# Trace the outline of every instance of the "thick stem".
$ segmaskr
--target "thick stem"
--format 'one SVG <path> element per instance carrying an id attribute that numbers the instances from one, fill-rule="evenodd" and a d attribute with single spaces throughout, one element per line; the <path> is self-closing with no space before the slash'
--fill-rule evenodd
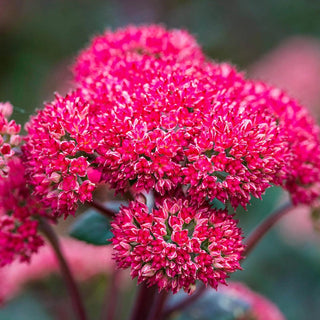
<path id="1" fill-rule="evenodd" d="M 157 293 L 154 303 L 149 316 L 148 319 L 149 320 L 161 320 L 161 319 L 163 308 L 167 299 L 169 295 L 170 294 L 166 291 L 163 290 L 159 293 Z"/>
<path id="2" fill-rule="evenodd" d="M 248 237 L 246 243 L 246 247 L 243 254 L 244 256 L 248 256 L 248 255 L 261 239 L 271 228 L 276 222 L 277 222 L 294 207 L 292 203 L 288 202 L 289 203 L 286 203 L 273 213 L 264 220 Z"/>
<path id="3" fill-rule="evenodd" d="M 192 304 L 194 302 L 204 294 L 206 290 L 206 286 L 203 284 L 201 284 L 199 288 L 191 295 L 186 298 L 185 299 L 169 308 L 166 309 L 162 312 L 161 319 L 165 319 L 170 315 L 173 313 L 183 309 L 188 306 Z"/>
<path id="4" fill-rule="evenodd" d="M 62 275 L 64 279 L 72 301 L 72 305 L 75 313 L 78 320 L 86 320 L 87 318 L 83 302 L 79 291 L 70 269 L 65 259 L 61 250 L 60 244 L 57 236 L 50 224 L 43 219 L 40 219 L 40 228 L 47 238 L 53 249 L 58 260 L 60 267 Z"/>
<path id="5" fill-rule="evenodd" d="M 111 276 L 111 282 L 109 287 L 107 291 L 104 308 L 102 313 L 101 320 L 114 320 L 116 315 L 117 307 L 117 303 L 119 295 L 119 288 L 118 284 L 120 272 L 120 270 L 116 269 L 115 269 Z"/>
<path id="6" fill-rule="evenodd" d="M 153 306 L 154 298 L 157 292 L 157 288 L 158 287 L 154 286 L 148 288 L 143 282 L 139 287 L 138 295 L 137 295 L 136 299 L 131 316 L 130 320 L 144 320 L 148 319 L 149 314 L 152 307 Z"/>
<path id="7" fill-rule="evenodd" d="M 96 209 L 101 213 L 107 217 L 109 218 L 113 218 L 115 214 L 116 213 L 111 210 L 110 210 L 104 206 L 100 203 L 94 200 L 90 202 L 89 201 L 89 205 Z"/>

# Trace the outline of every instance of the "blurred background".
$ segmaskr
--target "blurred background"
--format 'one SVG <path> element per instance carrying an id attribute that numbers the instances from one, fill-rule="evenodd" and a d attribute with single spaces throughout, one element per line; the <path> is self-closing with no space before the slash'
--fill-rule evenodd
<path id="1" fill-rule="evenodd" d="M 43 101 L 50 101 L 55 91 L 65 94 L 71 84 L 70 66 L 78 52 L 87 45 L 92 37 L 108 28 L 115 28 L 129 24 L 162 23 L 171 28 L 184 28 L 197 37 L 208 56 L 219 61 L 227 61 L 238 66 L 238 70 L 246 70 L 249 77 L 267 81 L 284 89 L 306 106 L 319 119 L 320 111 L 320 0 L 270 0 L 266 1 L 238 0 L 215 1 L 209 0 L 192 1 L 188 0 L 67 0 L 0 0 L 0 101 L 10 101 L 15 107 L 13 118 L 23 125 L 34 110 L 42 106 Z M 308 208 L 298 208 L 295 213 L 289 216 L 262 241 L 250 257 L 243 264 L 244 271 L 237 273 L 232 279 L 244 281 L 253 289 L 263 294 L 275 303 L 289 320 L 312 320 L 320 318 L 320 237 L 313 227 Z M 246 234 L 276 207 L 280 198 L 278 189 L 270 189 L 263 202 L 255 201 L 255 212 L 237 213 Z M 0 319 L 34 319 L 35 311 L 30 310 L 31 318 L 27 318 L 27 306 L 32 306 L 32 294 L 18 297 L 16 302 L 0 312 Z M 56 285 L 51 285 L 57 296 Z M 104 289 L 99 289 L 95 294 L 99 295 Z M 16 310 L 19 316 L 13 315 L 12 310 Z M 38 319 L 47 319 L 44 314 Z"/>

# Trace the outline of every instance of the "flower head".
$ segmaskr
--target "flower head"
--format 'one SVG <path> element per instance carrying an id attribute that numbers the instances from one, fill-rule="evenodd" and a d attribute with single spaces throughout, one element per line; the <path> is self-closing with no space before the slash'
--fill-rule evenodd
<path id="1" fill-rule="evenodd" d="M 278 89 L 270 87 L 262 83 L 254 82 L 248 82 L 244 90 L 245 100 L 253 105 L 259 105 L 263 104 L 277 117 L 280 131 L 285 135 L 289 148 L 289 157 L 287 158 L 286 169 L 287 175 L 282 184 L 290 193 L 294 203 L 314 204 L 318 204 L 318 199 L 320 195 L 320 130 L 315 121 L 310 115 L 307 110 L 301 106 L 294 100 L 289 98 L 285 93 Z"/>
<path id="2" fill-rule="evenodd" d="M 202 202 L 208 198 L 212 200 L 216 198 L 223 202 L 230 200 L 234 208 L 240 204 L 245 207 L 251 196 L 260 197 L 271 184 L 281 184 L 286 177 L 285 165 L 290 156 L 286 133 L 280 129 L 277 116 L 262 103 L 253 105 L 242 95 L 247 81 L 229 65 L 206 63 L 201 66 L 188 63 L 161 61 L 145 57 L 145 59 L 119 66 L 108 73 L 91 78 L 84 85 L 87 98 L 95 107 L 96 116 L 102 122 L 95 127 L 100 134 L 97 161 L 103 173 L 102 178 L 118 191 L 124 191 L 132 188 L 137 191 L 153 189 L 162 195 L 183 185 L 196 200 Z"/>
<path id="3" fill-rule="evenodd" d="M 33 215 L 41 214 L 41 208 L 35 200 L 30 195 L 30 191 L 26 185 L 26 181 L 24 177 L 24 167 L 21 161 L 18 157 L 12 157 L 8 162 L 9 174 L 5 177 L 0 177 L 0 267 L 11 263 L 15 260 L 25 261 L 29 261 L 31 254 L 37 251 L 39 247 L 43 244 L 42 238 L 38 234 L 38 221 L 33 219 Z"/>
<path id="4" fill-rule="evenodd" d="M 202 204 L 217 199 L 225 203 L 230 202 L 235 209 L 239 204 L 246 208 L 251 196 L 260 197 L 270 185 L 281 185 L 291 192 L 295 202 L 313 202 L 320 194 L 319 129 L 312 120 L 307 111 L 279 90 L 246 79 L 230 65 L 211 62 L 197 54 L 197 58 L 191 59 L 198 48 L 184 32 L 167 31 L 161 27 L 147 27 L 135 27 L 107 33 L 93 41 L 92 45 L 80 55 L 75 69 L 79 71 L 78 89 L 63 98 L 58 96 L 32 119 L 27 126 L 28 134 L 27 143 L 23 150 L 28 166 L 28 181 L 34 189 L 34 193 L 44 205 L 52 208 L 55 216 L 73 214 L 79 201 L 91 200 L 92 192 L 99 181 L 107 183 L 118 192 L 138 192 L 151 190 L 163 197 L 177 190 L 189 197 L 192 202 Z M 177 40 L 170 43 L 173 34 L 190 39 L 181 41 L 182 48 Z"/>
<path id="5" fill-rule="evenodd" d="M 97 174 L 94 173 L 95 169 L 90 166 L 95 156 L 95 150 L 98 144 L 98 139 L 93 136 L 93 132 L 90 126 L 90 107 L 76 92 L 63 98 L 57 95 L 55 100 L 52 104 L 47 104 L 44 110 L 40 111 L 37 117 L 32 118 L 27 127 L 29 134 L 26 139 L 27 143 L 23 147 L 24 157 L 28 164 L 27 169 L 28 183 L 34 187 L 33 195 L 37 197 L 44 207 L 52 209 L 54 216 L 73 214 L 76 208 L 76 203 L 79 199 L 82 202 L 91 199 L 93 191 L 97 182 Z"/>
<path id="6" fill-rule="evenodd" d="M 190 204 L 190 200 L 183 198 L 166 198 L 156 204 L 156 208 L 149 212 L 146 205 L 137 201 L 130 203 L 129 207 L 122 208 L 112 224 L 114 256 L 119 267 L 124 268 L 131 267 L 131 277 L 138 277 L 138 282 L 144 281 L 149 285 L 158 285 L 159 289 L 171 290 L 175 293 L 182 288 L 189 293 L 194 292 L 196 280 L 200 280 L 216 289 L 219 283 L 224 283 L 229 273 L 241 268 L 239 263 L 243 249 L 241 232 L 236 225 L 236 221 L 224 211 L 215 210 L 203 206 L 199 208 Z"/>

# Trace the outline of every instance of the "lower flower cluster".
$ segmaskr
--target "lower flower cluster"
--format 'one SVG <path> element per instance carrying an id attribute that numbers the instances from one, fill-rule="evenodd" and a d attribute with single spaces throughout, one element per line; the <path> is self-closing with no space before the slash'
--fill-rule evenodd
<path id="1" fill-rule="evenodd" d="M 131 267 L 131 274 L 133 278 L 137 277 L 139 283 L 144 281 L 149 285 L 156 285 L 161 289 L 172 290 L 173 294 L 183 289 L 190 294 L 195 290 L 196 280 L 200 280 L 207 285 L 217 289 L 218 283 L 224 283 L 229 273 L 241 268 L 239 263 L 243 249 L 241 231 L 236 225 L 236 221 L 226 211 L 213 209 L 203 206 L 199 208 L 190 204 L 189 198 L 167 198 L 156 202 L 156 208 L 149 212 L 146 204 L 138 201 L 131 202 L 129 206 L 122 208 L 112 224 L 114 237 L 113 241 L 115 259 L 119 267 L 124 268 Z"/>

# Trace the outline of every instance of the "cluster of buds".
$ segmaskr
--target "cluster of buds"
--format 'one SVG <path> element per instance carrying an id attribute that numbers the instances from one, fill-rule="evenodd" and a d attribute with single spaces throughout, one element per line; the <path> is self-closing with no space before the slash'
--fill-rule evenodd
<path id="1" fill-rule="evenodd" d="M 188 293 L 192 293 L 196 286 L 196 280 L 200 280 L 214 288 L 217 288 L 218 283 L 224 283 L 228 272 L 232 272 L 240 268 L 239 262 L 243 249 L 241 233 L 234 219 L 226 211 L 211 209 L 205 206 L 199 207 L 190 204 L 188 199 L 172 197 L 157 204 L 150 214 L 146 205 L 138 201 L 130 203 L 129 207 L 122 208 L 112 224 L 114 236 L 113 241 L 116 261 L 121 268 L 131 267 L 131 277 L 138 277 L 138 282 L 146 281 L 150 286 L 155 284 L 161 289 L 166 289 L 176 293 L 182 288 Z"/>
<path id="2" fill-rule="evenodd" d="M 8 163 L 9 159 L 15 155 L 15 148 L 21 144 L 22 139 L 20 135 L 19 136 L 20 130 L 20 125 L 16 124 L 14 120 L 8 121 L 8 119 L 12 113 L 13 109 L 12 105 L 9 102 L 3 103 L 0 102 L 0 176 L 4 177 L 8 175 L 9 169 Z"/>

